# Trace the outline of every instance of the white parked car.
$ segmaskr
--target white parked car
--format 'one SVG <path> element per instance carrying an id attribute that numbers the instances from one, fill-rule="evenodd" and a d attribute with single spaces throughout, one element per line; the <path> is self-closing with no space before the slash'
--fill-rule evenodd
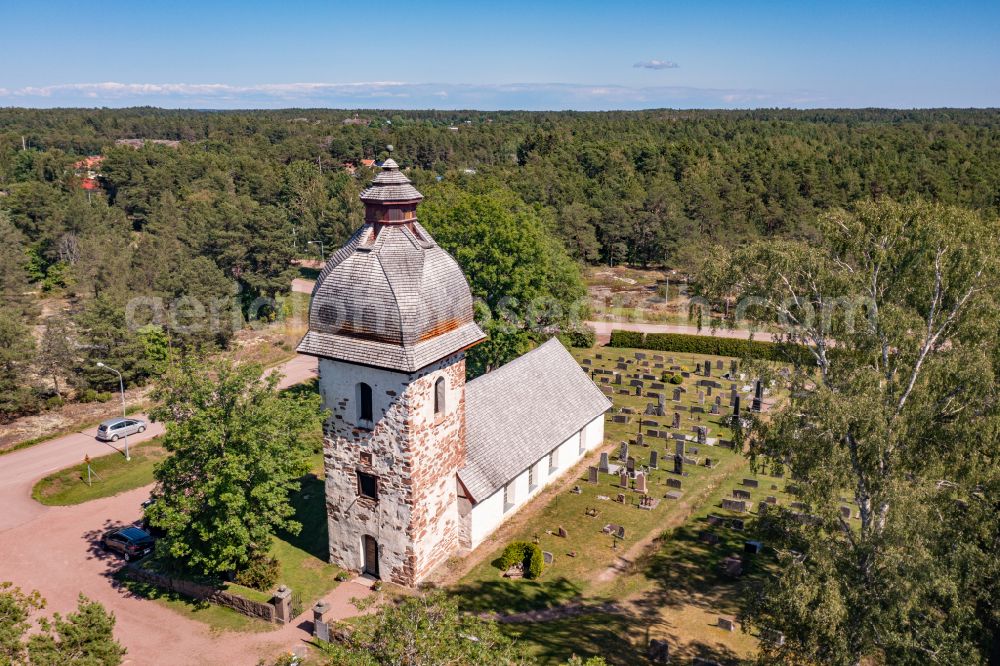
<path id="1" fill-rule="evenodd" d="M 132 435 L 144 432 L 146 428 L 146 423 L 142 420 L 130 418 L 117 418 L 107 420 L 101 423 L 98 428 L 96 438 L 101 441 L 110 441 L 115 442 L 127 435 Z"/>

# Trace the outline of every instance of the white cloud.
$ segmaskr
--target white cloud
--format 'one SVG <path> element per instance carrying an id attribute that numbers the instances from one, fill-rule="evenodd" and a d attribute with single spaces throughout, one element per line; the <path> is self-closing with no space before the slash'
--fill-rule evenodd
<path id="1" fill-rule="evenodd" d="M 641 68 L 657 70 L 670 69 L 675 69 L 679 67 L 677 63 L 665 60 L 652 59 L 650 60 L 642 61 L 638 62 L 633 65 L 634 68 Z"/>
<path id="2" fill-rule="evenodd" d="M 822 99 L 807 91 L 777 92 L 752 89 L 717 89 L 677 86 L 638 86 L 549 83 L 467 84 L 413 83 L 394 81 L 340 83 L 318 82 L 269 83 L 246 85 L 216 83 L 132 83 L 110 82 L 75 83 L 0 89 L 0 98 L 6 104 L 29 106 L 122 106 L 147 105 L 178 108 L 274 108 L 293 106 L 316 106 L 338 108 L 418 109 L 423 108 L 556 110 L 561 109 L 594 110 L 655 108 L 702 108 L 772 106 L 814 106 Z"/>

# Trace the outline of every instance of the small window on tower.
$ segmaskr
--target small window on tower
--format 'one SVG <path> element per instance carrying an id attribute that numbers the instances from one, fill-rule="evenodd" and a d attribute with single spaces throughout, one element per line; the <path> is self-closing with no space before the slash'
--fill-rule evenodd
<path id="1" fill-rule="evenodd" d="M 358 482 L 358 492 L 359 496 L 375 500 L 378 500 L 378 478 L 374 475 L 359 471 L 357 472 Z"/>
<path id="2" fill-rule="evenodd" d="M 443 415 L 445 411 L 445 379 L 441 377 L 436 380 L 434 387 L 434 412 L 436 416 Z"/>
<path id="3" fill-rule="evenodd" d="M 370 425 L 373 420 L 373 409 L 372 390 L 371 386 L 365 383 L 358 384 L 358 418 L 362 425 Z"/>

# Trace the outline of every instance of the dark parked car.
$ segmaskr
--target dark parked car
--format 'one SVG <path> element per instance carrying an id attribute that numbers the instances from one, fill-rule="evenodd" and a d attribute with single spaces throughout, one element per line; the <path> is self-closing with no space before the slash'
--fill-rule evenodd
<path id="1" fill-rule="evenodd" d="M 152 552 L 155 540 L 149 533 L 136 527 L 126 527 L 111 530 L 105 533 L 101 540 L 101 545 L 105 550 L 119 553 L 123 558 L 127 562 L 139 559 Z"/>

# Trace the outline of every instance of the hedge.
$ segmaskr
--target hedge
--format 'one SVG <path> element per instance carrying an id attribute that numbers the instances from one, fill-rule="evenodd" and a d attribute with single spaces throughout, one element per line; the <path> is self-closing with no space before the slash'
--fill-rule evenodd
<path id="1" fill-rule="evenodd" d="M 506 546 L 499 559 L 498 565 L 501 570 L 505 571 L 518 562 L 522 563 L 525 578 L 534 579 L 541 575 L 544 564 L 543 554 L 538 544 L 522 541 L 514 541 Z"/>
<path id="2" fill-rule="evenodd" d="M 659 351 L 745 358 L 752 358 L 769 361 L 796 361 L 802 364 L 812 364 L 814 361 L 806 348 L 794 344 L 687 334 L 665 333 L 645 333 L 616 329 L 611 332 L 609 347 L 645 349 Z"/>

